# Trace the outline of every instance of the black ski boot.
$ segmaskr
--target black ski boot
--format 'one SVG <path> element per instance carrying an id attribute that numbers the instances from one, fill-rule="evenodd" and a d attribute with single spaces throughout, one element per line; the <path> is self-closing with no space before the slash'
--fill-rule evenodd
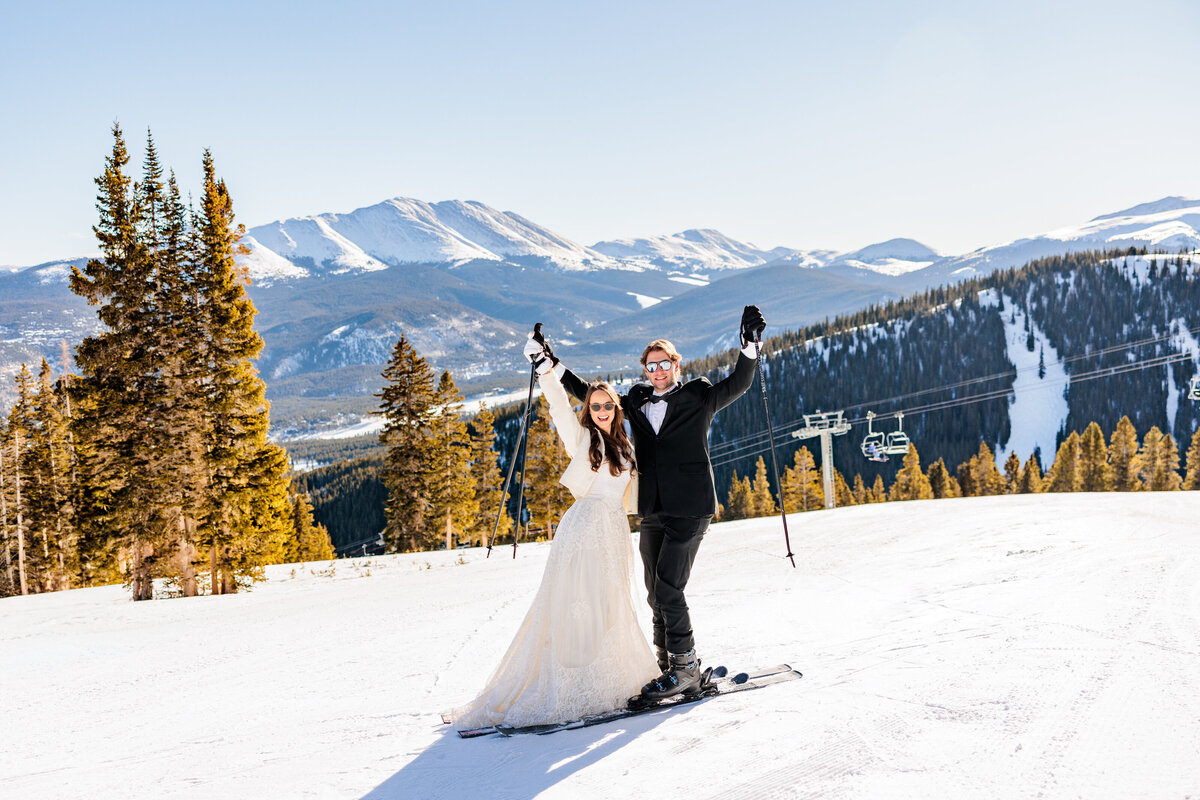
<path id="1" fill-rule="evenodd" d="M 664 673 L 668 671 L 670 664 L 668 651 L 664 647 L 656 646 L 655 648 L 657 660 L 660 671 Z"/>
<path id="2" fill-rule="evenodd" d="M 683 693 L 694 694 L 702 689 L 702 679 L 699 660 L 694 649 L 682 654 L 669 653 L 669 665 L 662 675 L 646 684 L 641 691 L 641 697 L 650 700 L 657 700 Z"/>

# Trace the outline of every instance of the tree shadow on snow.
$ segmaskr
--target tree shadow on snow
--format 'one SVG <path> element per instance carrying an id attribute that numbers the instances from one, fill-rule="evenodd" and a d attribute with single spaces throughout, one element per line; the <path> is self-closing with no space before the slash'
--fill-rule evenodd
<path id="1" fill-rule="evenodd" d="M 464 740 L 459 738 L 452 726 L 444 726 L 439 738 L 410 763 L 364 796 L 360 800 L 455 800 L 471 796 L 500 800 L 529 800 L 580 771 L 605 759 L 672 716 L 686 713 L 700 704 L 690 704 L 679 708 L 663 710 L 605 724 L 542 736 L 529 734 L 506 738 L 499 736 Z"/>

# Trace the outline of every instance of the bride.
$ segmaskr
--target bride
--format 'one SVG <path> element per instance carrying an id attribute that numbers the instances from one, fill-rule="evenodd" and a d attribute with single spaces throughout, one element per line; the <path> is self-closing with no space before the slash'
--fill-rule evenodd
<path id="1" fill-rule="evenodd" d="M 572 461 L 560 480 L 576 497 L 557 527 L 538 592 L 510 647 L 481 693 L 471 702 L 445 715 L 461 729 L 501 724 L 520 726 L 570 721 L 586 715 L 619 708 L 660 670 L 636 618 L 632 596 L 633 548 L 625 509 L 637 507 L 632 445 L 625 433 L 620 399 L 610 385 L 600 382 L 589 385 L 582 412 L 576 418 L 554 368 L 556 359 L 535 362 L 552 420 Z"/>

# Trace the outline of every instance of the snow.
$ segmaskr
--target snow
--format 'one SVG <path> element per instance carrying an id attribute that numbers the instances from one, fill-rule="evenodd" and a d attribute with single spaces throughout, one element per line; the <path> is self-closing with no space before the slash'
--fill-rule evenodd
<path id="1" fill-rule="evenodd" d="M 1035 349 L 1031 352 L 1027 349 L 1026 314 L 1006 295 L 1005 309 L 1000 315 L 1004 324 L 1008 360 L 1017 368 L 1009 408 L 1011 434 L 1004 446 L 994 448 L 997 463 L 1002 466 L 1010 453 L 1015 452 L 1024 464 L 1036 448 L 1040 448 L 1039 464 L 1043 470 L 1050 466 L 1057 452 L 1056 438 L 1068 415 L 1068 403 L 1063 394 L 1069 380 L 1056 351 L 1036 323 L 1028 321 L 1035 340 Z M 1038 378 L 1038 365 L 1044 347 L 1045 377 Z"/>
<path id="2" fill-rule="evenodd" d="M 383 430 L 385 422 L 381 417 L 372 417 L 366 419 L 362 419 L 357 422 L 326 431 L 317 432 L 301 437 L 296 437 L 296 440 L 333 440 L 350 438 L 370 434 L 377 434 Z"/>
<path id="3" fill-rule="evenodd" d="M 1170 323 L 1169 328 L 1172 332 L 1170 347 L 1172 351 L 1189 354 L 1194 365 L 1200 368 L 1200 343 L 1189 327 L 1188 321 L 1183 318 L 1177 318 Z M 1167 389 L 1166 396 L 1167 405 L 1166 410 L 1167 432 L 1173 432 L 1175 428 L 1181 393 L 1185 395 L 1190 388 L 1190 384 L 1181 387 L 1176 384 L 1173 365 L 1167 365 L 1165 380 Z M 1196 374 L 1200 374 L 1200 369 L 1196 369 Z"/>
<path id="4" fill-rule="evenodd" d="M 592 245 L 591 249 L 615 259 L 644 264 L 651 269 L 656 263 L 696 269 L 742 269 L 761 265 L 782 258 L 808 259 L 810 254 L 785 248 L 763 250 L 750 243 L 741 242 L 712 229 L 691 229 L 679 233 L 603 241 Z"/>
<path id="5" fill-rule="evenodd" d="M 266 245 L 289 258 L 311 258 L 316 265 L 330 264 L 345 270 L 382 269 L 386 264 L 463 262 L 475 259 L 502 260 L 507 257 L 536 256 L 551 259 L 564 268 L 580 268 L 585 264 L 616 267 L 622 266 L 603 255 L 574 243 L 512 212 L 502 212 L 478 202 L 453 200 L 431 203 L 411 198 L 398 197 L 344 214 L 330 213 L 281 221 L 251 229 L 251 233 Z"/>
<path id="6" fill-rule="evenodd" d="M 662 302 L 663 298 L 655 297 L 636 293 L 636 292 L 629 291 L 625 293 L 632 296 L 638 304 L 640 308 L 644 309 Z"/>
<path id="7" fill-rule="evenodd" d="M 367 799 L 652 797 L 991 798 L 1183 798 L 1200 787 L 1200 542 L 1195 529 L 1200 493 L 1015 496 L 882 504 L 794 515 L 789 523 L 797 569 L 787 564 L 778 517 L 713 525 L 699 554 L 689 589 L 702 659 L 739 668 L 787 662 L 806 673 L 803 680 L 555 736 L 459 740 L 437 716 L 484 684 L 532 599 L 549 549 L 546 543 L 498 549 L 489 560 L 478 549 L 273 567 L 268 581 L 240 595 L 133 603 L 119 586 L 0 600 L 0 674 L 5 675 L 5 722 L 0 738 L 0 796 L 23 798 L 358 798 Z"/>
<path id="8" fill-rule="evenodd" d="M 706 279 L 695 277 L 674 275 L 667 278 L 669 280 L 687 285 L 696 286 L 705 286 L 709 285 L 710 281 Z"/>
<path id="9" fill-rule="evenodd" d="M 252 238 L 266 248 L 287 259 L 306 258 L 316 265 L 329 267 L 331 272 L 370 271 L 386 269 L 387 265 L 369 255 L 358 245 L 335 230 L 331 223 L 330 215 L 291 219 L 253 228 L 250 232 Z"/>
<path id="10" fill-rule="evenodd" d="M 311 276 L 309 271 L 296 265 L 260 242 L 252 236 L 246 235 L 241 242 L 249 249 L 249 253 L 237 257 L 238 265 L 246 269 L 255 285 L 268 286 L 279 280 L 298 279 Z"/>
<path id="11" fill-rule="evenodd" d="M 860 250 L 838 256 L 831 265 L 843 265 L 891 276 L 896 276 L 928 267 L 942 256 L 937 251 L 913 239 L 897 238 L 865 247 Z"/>

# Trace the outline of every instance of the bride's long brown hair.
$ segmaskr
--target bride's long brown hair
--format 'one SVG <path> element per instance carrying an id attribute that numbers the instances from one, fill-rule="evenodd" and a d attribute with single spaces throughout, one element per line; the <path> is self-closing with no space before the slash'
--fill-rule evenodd
<path id="1" fill-rule="evenodd" d="M 611 475 L 619 476 L 623 470 L 622 461 L 632 464 L 634 460 L 633 450 L 629 439 L 625 432 L 623 411 L 617 394 L 607 382 L 594 382 L 589 385 L 580 419 L 581 423 L 590 433 L 589 459 L 592 471 L 598 471 L 603 461 L 607 461 Z M 613 416 L 610 423 L 609 432 L 605 432 L 596 425 L 590 414 L 590 405 L 593 395 L 598 392 L 605 392 L 607 396 L 604 402 L 615 400 Z"/>

